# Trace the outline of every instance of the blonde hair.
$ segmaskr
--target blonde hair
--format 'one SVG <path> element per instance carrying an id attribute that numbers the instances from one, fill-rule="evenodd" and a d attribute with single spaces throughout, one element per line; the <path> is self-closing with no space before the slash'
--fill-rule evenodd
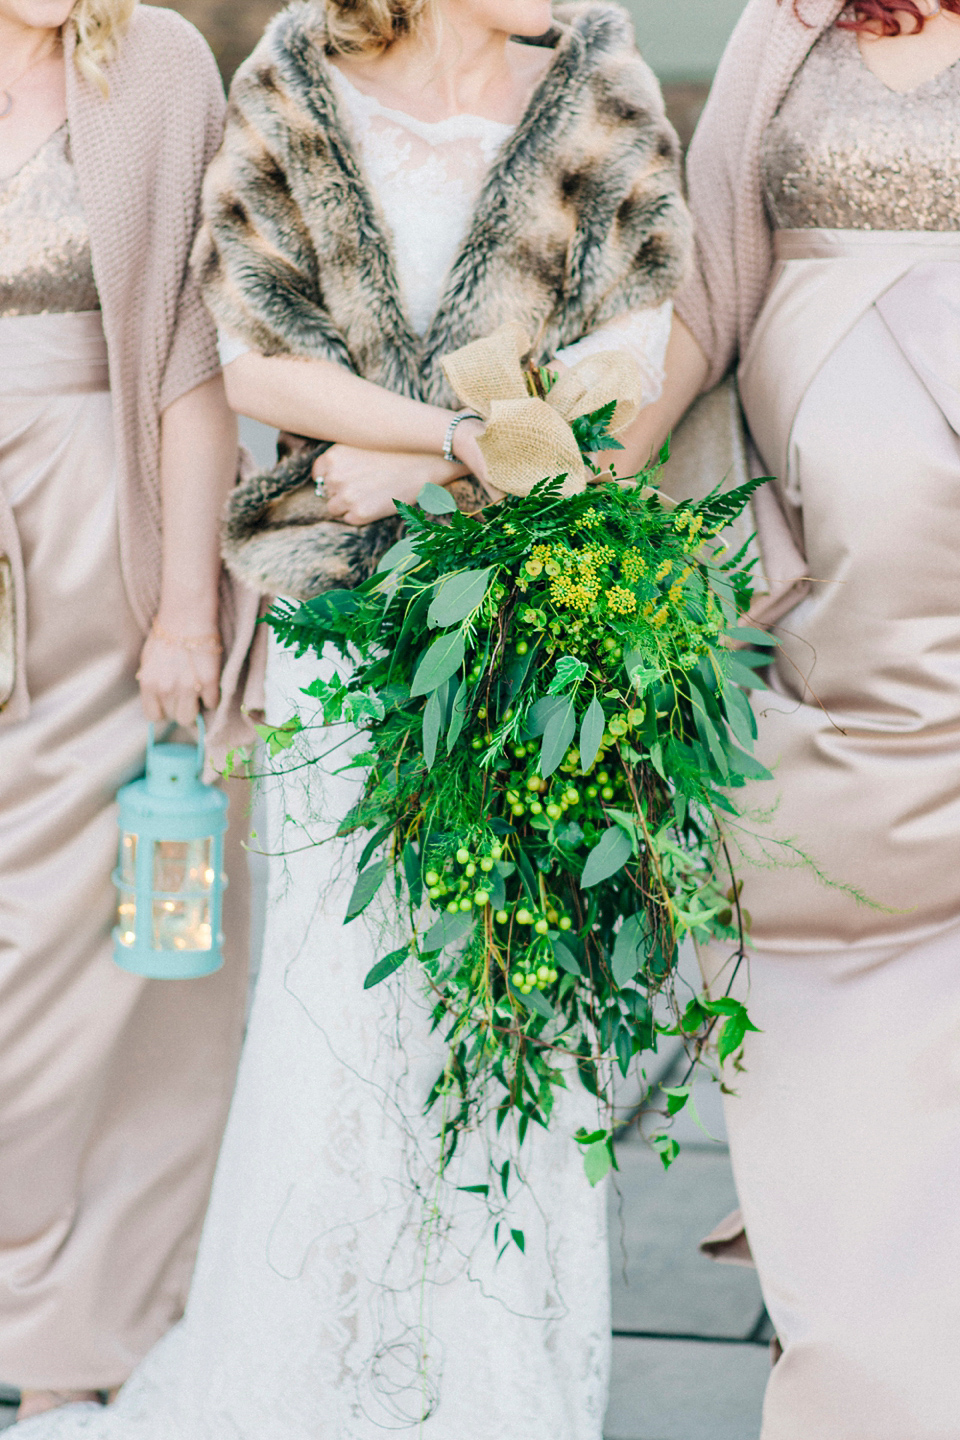
<path id="1" fill-rule="evenodd" d="M 70 17 L 76 33 L 75 64 L 84 77 L 99 88 L 103 94 L 107 94 L 107 83 L 101 67 L 112 59 L 116 52 L 119 41 L 132 16 L 137 0 L 78 0 Z"/>
<path id="2" fill-rule="evenodd" d="M 341 54 L 376 54 L 385 50 L 396 41 L 414 32 L 434 5 L 435 0 L 322 0 L 328 49 Z"/>

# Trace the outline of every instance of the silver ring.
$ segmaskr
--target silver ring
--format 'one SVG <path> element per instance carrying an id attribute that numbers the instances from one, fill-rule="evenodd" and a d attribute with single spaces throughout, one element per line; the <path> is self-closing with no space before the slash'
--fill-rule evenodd
<path id="1" fill-rule="evenodd" d="M 325 498 L 325 478 L 321 475 L 315 479 L 315 492 L 318 497 Z"/>

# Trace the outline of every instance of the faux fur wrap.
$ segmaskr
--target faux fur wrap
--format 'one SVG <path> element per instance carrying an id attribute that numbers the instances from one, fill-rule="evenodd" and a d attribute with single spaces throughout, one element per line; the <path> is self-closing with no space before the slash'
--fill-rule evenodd
<path id="1" fill-rule="evenodd" d="M 225 327 L 261 353 L 330 359 L 393 391 L 448 407 L 456 404 L 440 368 L 441 357 L 513 320 L 539 337 L 540 361 L 610 319 L 669 298 L 684 275 L 690 247 L 690 221 L 681 195 L 678 143 L 665 115 L 657 81 L 635 50 L 631 25 L 621 8 L 603 2 L 557 6 L 555 28 L 538 42 L 553 49 L 553 58 L 522 119 L 491 167 L 464 240 L 445 281 L 436 314 L 421 339 L 404 311 L 389 232 L 365 181 L 330 80 L 322 13 L 311 4 L 295 3 L 276 17 L 232 84 L 225 141 L 207 176 L 204 224 L 195 257 L 207 304 Z M 226 520 L 225 557 L 236 573 L 267 591 L 306 597 L 331 586 L 358 583 L 397 535 L 398 520 L 357 529 L 327 520 L 323 503 L 305 486 L 319 445 L 313 442 L 234 493 Z"/>

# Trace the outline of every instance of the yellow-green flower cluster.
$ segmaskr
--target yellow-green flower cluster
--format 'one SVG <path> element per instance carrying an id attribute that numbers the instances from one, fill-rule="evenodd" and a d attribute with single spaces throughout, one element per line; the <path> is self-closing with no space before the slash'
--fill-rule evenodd
<path id="1" fill-rule="evenodd" d="M 591 507 L 572 523 L 574 523 L 575 528 L 591 528 L 601 523 L 601 517 L 595 508 Z"/>
<path id="2" fill-rule="evenodd" d="M 613 614 L 629 615 L 635 613 L 637 605 L 636 597 L 632 591 L 622 586 L 615 585 L 606 590 L 606 598 L 609 610 Z"/>
<path id="3" fill-rule="evenodd" d="M 636 546 L 625 550 L 621 558 L 621 571 L 623 579 L 629 584 L 635 584 L 643 578 L 647 570 L 647 562 L 642 552 Z"/>
<path id="4" fill-rule="evenodd" d="M 684 549 L 689 551 L 695 547 L 699 542 L 698 538 L 703 526 L 703 517 L 700 513 L 695 515 L 690 509 L 683 509 L 678 512 L 674 520 L 674 528 L 679 533 L 688 532 L 684 545 Z"/>

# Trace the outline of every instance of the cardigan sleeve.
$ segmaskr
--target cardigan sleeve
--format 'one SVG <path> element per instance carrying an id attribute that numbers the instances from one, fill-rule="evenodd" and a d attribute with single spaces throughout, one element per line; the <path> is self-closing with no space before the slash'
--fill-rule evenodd
<path id="1" fill-rule="evenodd" d="M 183 157 L 183 183 L 179 198 L 184 210 L 182 221 L 187 241 L 181 290 L 177 302 L 175 323 L 161 385 L 160 410 L 166 409 L 175 400 L 220 372 L 214 322 L 203 302 L 200 284 L 187 259 L 201 220 L 201 188 L 204 175 L 221 141 L 224 122 L 224 98 L 220 78 L 212 55 L 204 42 L 186 46 L 183 59 L 188 73 L 183 87 L 184 109 L 180 110 L 175 121 L 178 131 L 186 129 L 190 139 L 183 135 L 178 148 Z"/>

